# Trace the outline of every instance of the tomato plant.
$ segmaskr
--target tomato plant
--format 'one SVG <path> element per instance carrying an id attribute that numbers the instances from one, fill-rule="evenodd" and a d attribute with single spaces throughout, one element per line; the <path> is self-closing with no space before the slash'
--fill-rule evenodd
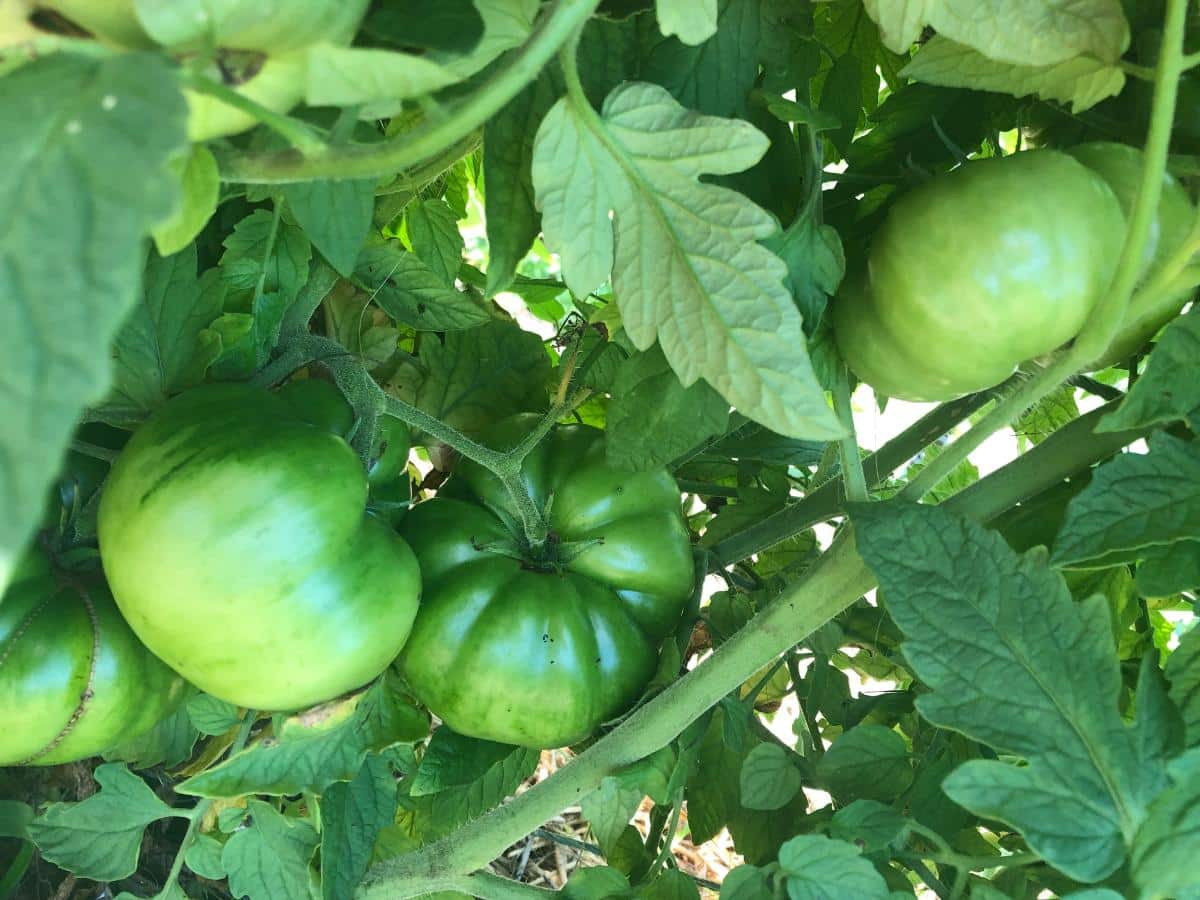
<path id="1" fill-rule="evenodd" d="M 210 694 L 234 704 L 272 710 L 296 709 L 330 699 L 379 675 L 398 653 L 408 635 L 416 609 L 420 578 L 411 550 L 379 520 L 365 515 L 367 478 L 358 459 L 344 440 L 297 417 L 287 404 L 263 390 L 237 385 L 212 385 L 183 393 L 161 408 L 135 434 L 115 464 L 100 501 L 98 533 L 105 574 L 122 613 L 143 642 L 175 670 Z"/>
<path id="2" fill-rule="evenodd" d="M 416 897 L 737 898 L 1184 900 L 1197 895 L 1200 723 L 1200 381 L 1200 225 L 1196 103 L 1200 74 L 1200 13 L 1195 0 L 546 0 L 292 0 L 0 0 L 0 411 L 0 900 L 270 900 Z"/>

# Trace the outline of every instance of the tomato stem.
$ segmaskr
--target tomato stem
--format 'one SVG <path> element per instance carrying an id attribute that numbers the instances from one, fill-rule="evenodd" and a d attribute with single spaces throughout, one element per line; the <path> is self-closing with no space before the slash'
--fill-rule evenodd
<path id="1" fill-rule="evenodd" d="M 286 183 L 323 178 L 362 178 L 386 176 L 416 166 L 438 155 L 480 127 L 497 113 L 538 74 L 559 48 L 592 14 L 601 0 L 559 0 L 535 27 L 532 37 L 517 51 L 482 85 L 455 104 L 448 104 L 445 115 L 387 140 L 369 144 L 355 144 L 326 148 L 317 155 L 306 157 L 295 151 L 261 153 L 236 151 L 220 157 L 221 177 L 227 181 L 250 183 Z"/>
<path id="2" fill-rule="evenodd" d="M 1178 90 L 1184 63 L 1183 50 L 1188 0 L 1168 0 L 1160 53 L 1156 68 L 1151 117 L 1144 149 L 1142 176 L 1135 202 L 1128 221 L 1126 237 L 1116 271 L 1108 291 L 1100 298 L 1068 354 L 1077 371 L 1103 355 L 1120 328 L 1141 273 L 1142 263 L 1160 201 Z"/>
<path id="3" fill-rule="evenodd" d="M 848 369 L 843 365 L 840 370 L 833 392 L 833 396 L 835 411 L 847 430 L 847 435 L 839 443 L 841 462 L 846 499 L 851 502 L 865 502 L 868 498 L 868 491 L 861 458 L 855 432 Z"/>
<path id="4" fill-rule="evenodd" d="M 204 816 L 214 803 L 213 799 L 201 799 L 186 813 L 189 823 L 172 864 L 160 895 L 167 896 L 172 886 L 176 885 L 188 850 L 195 839 Z M 228 752 L 228 757 L 233 757 L 245 747 L 254 723 L 257 719 L 257 711 L 246 709 L 236 736 Z"/>
<path id="5" fill-rule="evenodd" d="M 183 71 L 180 80 L 188 88 L 198 93 L 208 95 L 225 104 L 249 115 L 284 138 L 304 157 L 315 156 L 325 151 L 328 145 L 302 121 L 274 111 L 225 85 L 198 73 Z"/>

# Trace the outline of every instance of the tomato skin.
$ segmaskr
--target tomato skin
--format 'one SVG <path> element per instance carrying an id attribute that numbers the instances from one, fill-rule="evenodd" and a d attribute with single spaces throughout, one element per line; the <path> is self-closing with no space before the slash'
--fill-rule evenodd
<path id="1" fill-rule="evenodd" d="M 514 542 L 512 502 L 496 477 L 472 462 L 462 465 L 440 496 L 411 509 L 401 528 L 420 560 L 427 593 L 401 660 L 403 671 L 416 695 L 451 728 L 469 736 L 538 748 L 561 747 L 587 737 L 604 721 L 622 713 L 637 699 L 654 673 L 660 645 L 677 624 L 693 589 L 694 569 L 689 538 L 681 516 L 679 490 L 666 470 L 628 474 L 605 463 L 603 432 L 582 425 L 556 428 L 526 460 L 522 477 L 536 503 L 543 507 L 553 494 L 548 521 L 560 549 L 580 540 L 604 539 L 551 571 L 541 570 L 496 549 Z M 518 416 L 504 422 L 484 440 L 498 449 L 513 445 L 536 424 L 538 416 Z"/>
<path id="2" fill-rule="evenodd" d="M 348 440 L 354 427 L 354 412 L 337 387 L 322 379 L 308 378 L 291 381 L 279 389 L 278 396 L 287 401 L 299 416 L 310 423 Z M 379 421 L 379 430 L 367 469 L 367 478 L 373 495 L 380 489 L 398 479 L 406 467 L 411 446 L 410 432 L 406 423 L 390 415 L 383 415 Z"/>
<path id="3" fill-rule="evenodd" d="M 89 583 L 80 577 L 58 582 L 38 553 L 38 560 L 20 568 L 26 577 L 19 577 L 0 601 L 0 765 L 55 765 L 93 756 L 125 740 L 139 736 L 172 711 L 185 695 L 186 683 L 151 654 L 133 635 L 101 582 Z"/>
<path id="4" fill-rule="evenodd" d="M 271 56 L 264 60 L 258 71 L 235 88 L 238 93 L 268 109 L 280 113 L 287 113 L 300 102 L 304 95 L 307 66 L 307 55 L 303 50 Z M 223 102 L 216 97 L 185 89 L 184 94 L 188 104 L 187 136 L 191 142 L 198 143 L 243 132 L 258 124 L 258 118 Z"/>
<path id="5" fill-rule="evenodd" d="M 1101 177 L 1071 157 L 1053 150 L 1034 150 L 996 159 L 972 161 L 915 189 L 897 201 L 871 245 L 865 277 L 858 284 L 852 279 L 833 305 L 833 327 L 844 359 L 854 373 L 880 392 L 904 400 L 941 401 L 996 385 L 1012 374 L 1021 362 L 1052 351 L 1076 335 L 1114 272 L 1123 239 L 1124 223 L 1117 197 Z"/>
<path id="6" fill-rule="evenodd" d="M 1107 142 L 1092 142 L 1072 148 L 1067 152 L 1105 179 L 1116 196 L 1126 218 L 1131 214 L 1141 179 L 1144 160 L 1142 151 L 1129 145 Z M 1196 213 L 1187 193 L 1168 172 L 1164 177 L 1159 204 L 1152 227 L 1141 275 L 1147 276 L 1176 250 L 1188 236 Z M 1121 363 L 1142 347 L 1169 321 L 1177 315 L 1192 294 L 1191 290 L 1159 299 L 1154 303 L 1128 309 L 1123 325 L 1105 353 L 1094 365 L 1097 369 Z"/>
<path id="7" fill-rule="evenodd" d="M 99 506 L 100 555 L 116 602 L 138 636 L 163 661 L 205 691 L 237 705 L 264 710 L 288 710 L 310 706 L 360 686 L 384 671 L 400 650 L 412 625 L 420 591 L 419 569 L 411 550 L 386 524 L 366 514 L 367 481 L 358 457 L 342 438 L 304 421 L 279 397 L 247 385 L 225 384 L 199 387 L 169 401 L 136 432 L 114 465 Z"/>

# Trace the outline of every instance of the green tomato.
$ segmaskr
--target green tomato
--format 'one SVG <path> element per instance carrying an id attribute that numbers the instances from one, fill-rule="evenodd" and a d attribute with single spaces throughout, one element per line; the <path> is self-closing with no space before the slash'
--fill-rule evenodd
<path id="1" fill-rule="evenodd" d="M 1188 238 L 1196 213 L 1186 191 L 1171 175 L 1165 173 L 1160 199 L 1142 267 L 1142 274 L 1148 276 Z M 1095 142 L 1077 146 L 1067 152 L 1105 179 L 1115 194 L 1126 217 L 1131 214 L 1141 180 L 1144 155 L 1139 149 L 1127 145 L 1105 142 Z M 1122 328 L 1095 367 L 1102 368 L 1122 362 L 1142 347 L 1169 321 L 1177 315 L 1191 295 L 1190 291 L 1152 299 L 1156 302 L 1128 308 Z"/>
<path id="2" fill-rule="evenodd" d="M 1117 198 L 1104 179 L 1065 153 L 1038 149 L 995 159 L 972 161 L 911 191 L 896 202 L 870 247 L 866 275 L 850 278 L 833 305 L 832 322 L 843 358 L 856 376 L 882 393 L 904 400 L 941 401 L 996 385 L 1011 375 L 1022 362 L 1054 350 L 1075 336 L 1114 273 L 1123 238 L 1124 220 Z"/>
<path id="3" fill-rule="evenodd" d="M 148 49 L 154 47 L 154 43 L 141 26 L 135 10 L 135 0 L 38 0 L 37 6 L 53 10 L 90 33 L 101 42 L 127 49 Z"/>
<path id="4" fill-rule="evenodd" d="M 302 51 L 267 57 L 255 72 L 234 88 L 239 94 L 275 112 L 286 113 L 304 98 L 307 66 L 307 53 Z M 187 132 L 189 140 L 195 143 L 240 133 L 258 125 L 258 119 L 210 95 L 184 90 L 189 109 Z M 220 78 L 220 72 L 211 72 L 212 77 Z"/>
<path id="5" fill-rule="evenodd" d="M 196 17 L 193 9 L 181 9 L 156 0 L 39 0 L 37 6 L 55 10 L 102 41 L 120 47 L 137 49 L 154 47 L 155 40 L 176 50 L 192 50 L 210 47 L 277 53 L 300 49 L 321 42 L 350 43 L 369 5 L 369 0 L 305 0 L 288 4 L 270 3 L 208 3 L 204 16 Z"/>
<path id="6" fill-rule="evenodd" d="M 117 610 L 102 583 L 86 583 L 80 576 L 58 582 L 40 554 L 29 553 L 0 604 L 0 765 L 54 765 L 93 756 L 125 740 L 139 736 L 172 711 L 183 696 L 187 685 L 137 640 Z"/>
<path id="7" fill-rule="evenodd" d="M 309 706 L 358 687 L 380 674 L 398 654 L 409 633 L 421 590 L 418 566 L 411 550 L 385 523 L 366 515 L 367 481 L 358 457 L 342 438 L 303 420 L 284 399 L 244 384 L 203 386 L 176 397 L 154 413 L 134 435 L 114 465 L 99 506 L 100 553 L 114 597 L 133 630 L 168 665 L 208 693 L 237 705 L 265 710 L 289 710 Z"/>
<path id="8" fill-rule="evenodd" d="M 551 535 L 543 559 L 532 559 L 520 551 L 513 501 L 497 478 L 474 463 L 464 463 L 438 498 L 415 506 L 401 525 L 420 561 L 427 592 L 400 662 L 415 694 L 451 728 L 468 736 L 537 748 L 560 747 L 587 737 L 603 722 L 624 712 L 642 692 L 655 671 L 661 642 L 676 627 L 694 586 L 692 551 L 681 514 L 679 489 L 665 469 L 630 474 L 607 465 L 602 432 L 587 426 L 558 427 L 526 459 L 521 476 L 536 504 L 547 509 Z M 514 446 L 537 422 L 537 415 L 509 418 L 484 438 L 487 445 L 502 448 Z"/>
<path id="9" fill-rule="evenodd" d="M 337 387 L 321 379 L 307 378 L 291 381 L 279 389 L 278 395 L 292 406 L 296 413 L 307 422 L 348 440 L 354 427 L 354 412 Z M 367 476 L 373 497 L 377 489 L 396 481 L 406 468 L 411 444 L 409 429 L 405 422 L 385 414 L 379 421 L 379 430 L 367 469 Z"/>

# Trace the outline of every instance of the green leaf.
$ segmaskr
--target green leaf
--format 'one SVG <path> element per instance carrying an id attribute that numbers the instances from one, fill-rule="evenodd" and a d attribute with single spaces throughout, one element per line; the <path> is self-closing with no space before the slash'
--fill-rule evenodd
<path id="1" fill-rule="evenodd" d="M 1024 452 L 1031 446 L 1035 446 L 1059 428 L 1079 417 L 1079 410 L 1075 398 L 1074 388 L 1065 384 L 1028 409 L 1013 423 L 1013 429 L 1017 435 L 1019 451 Z"/>
<path id="2" fill-rule="evenodd" d="M 441 837 L 453 831 L 463 823 L 484 813 L 503 802 L 537 767 L 540 752 L 527 748 L 510 747 L 507 754 L 492 765 L 479 777 L 467 785 L 445 789 L 433 794 L 416 797 L 400 796 L 401 811 L 397 818 L 408 836 L 419 844 Z"/>
<path id="3" fill-rule="evenodd" d="M 822 86 L 819 107 L 820 113 L 837 121 L 839 125 L 828 133 L 831 141 L 836 148 L 844 153 L 854 135 L 864 102 L 863 65 L 858 56 L 852 53 L 848 53 L 836 59 L 829 71 Z"/>
<path id="4" fill-rule="evenodd" d="M 363 365 L 372 370 L 388 363 L 396 354 L 400 334 L 387 314 L 373 304 L 369 294 L 359 290 L 348 281 L 339 281 L 323 299 L 322 308 L 327 333 L 358 358 Z"/>
<path id="5" fill-rule="evenodd" d="M 1148 454 L 1126 453 L 1097 468 L 1089 485 L 1070 502 L 1056 541 L 1051 561 L 1058 566 L 1081 565 L 1102 567 L 1136 559 L 1144 548 L 1167 545 L 1177 540 L 1200 538 L 1200 446 L 1159 432 L 1150 438 Z"/>
<path id="6" fill-rule="evenodd" d="M 972 88 L 1010 94 L 1017 97 L 1035 95 L 1042 99 L 1070 103 L 1073 111 L 1079 113 L 1120 92 L 1125 84 L 1125 72 L 1114 62 L 1105 62 L 1092 57 L 1078 56 L 1047 66 L 1029 66 L 994 60 L 967 46 L 936 34 L 900 73 L 912 79 L 940 86 Z"/>
<path id="7" fill-rule="evenodd" d="M 836 896 L 854 897 L 859 900 L 885 900 L 889 897 L 887 885 L 871 863 L 862 857 L 858 848 L 844 842 L 817 835 L 801 835 L 785 843 L 779 853 L 779 865 L 787 880 L 788 895 L 791 900 L 821 900 Z"/>
<path id="8" fill-rule="evenodd" d="M 635 895 L 640 900 L 701 900 L 697 884 L 693 879 L 683 872 L 677 869 L 668 868 L 651 882 L 639 885 Z"/>
<path id="9" fill-rule="evenodd" d="M 432 794 L 451 788 L 467 786 L 480 778 L 493 766 L 512 753 L 513 746 L 463 736 L 444 725 L 435 730 L 409 788 L 409 795 L 414 797 Z"/>
<path id="10" fill-rule="evenodd" d="M 1193 897 L 1200 888 L 1200 872 L 1195 863 L 1200 851 L 1200 751 L 1194 750 L 1173 764 L 1172 771 L 1174 784 L 1162 792 L 1150 808 L 1148 817 L 1139 830 L 1131 850 L 1131 867 L 1134 881 L 1147 896 Z"/>
<path id="11" fill-rule="evenodd" d="M 540 219 L 534 204 L 530 166 L 537 127 L 560 92 L 546 68 L 541 76 L 529 85 L 485 124 L 483 172 L 486 184 L 485 213 L 489 251 L 486 292 L 489 297 L 507 288 L 513 279 L 518 265 L 529 250 L 540 230 Z"/>
<path id="12" fill-rule="evenodd" d="M 372 48 L 334 46 L 330 44 L 318 44 L 308 50 L 305 102 L 312 106 L 375 106 L 372 111 L 388 115 L 399 110 L 401 100 L 430 93 L 459 80 L 459 75 L 445 66 L 419 55 Z"/>
<path id="13" fill-rule="evenodd" d="M 321 791 L 334 782 L 351 780 L 358 773 L 367 752 L 380 750 L 395 743 L 419 740 L 427 731 L 427 720 L 382 680 L 363 693 L 312 708 L 285 718 L 272 738 L 258 741 L 220 764 L 179 784 L 177 792 L 206 797 L 235 797 L 253 793 L 278 796 Z"/>
<path id="14" fill-rule="evenodd" d="M 606 856 L 612 853 L 625 828 L 637 810 L 644 796 L 643 790 L 624 785 L 614 776 L 603 777 L 599 788 L 585 796 L 581 802 L 582 814 L 589 823 L 599 845 Z"/>
<path id="15" fill-rule="evenodd" d="M 445 200 L 419 200 L 410 204 L 405 211 L 408 235 L 413 251 L 447 287 L 453 287 L 461 265 L 464 242 L 458 229 L 457 216 Z"/>
<path id="16" fill-rule="evenodd" d="M 863 724 L 850 729 L 836 738 L 817 764 L 817 775 L 826 789 L 840 797 L 891 800 L 899 796 L 911 785 L 913 778 L 908 749 L 902 737 L 894 730 L 878 724 Z"/>
<path id="17" fill-rule="evenodd" d="M 398 241 L 387 241 L 366 248 L 359 257 L 353 280 L 364 290 L 371 294 L 376 303 L 391 317 L 418 330 L 451 331 L 471 329 L 488 323 L 494 317 L 486 305 L 474 295 L 451 288 L 415 253 L 407 252 Z"/>
<path id="18" fill-rule="evenodd" d="M 373 754 L 367 756 L 362 767 L 351 782 L 332 784 L 321 799 L 321 820 L 322 900 L 349 900 L 365 874 L 370 863 L 375 843 L 382 829 L 395 821 L 397 786 L 395 776 L 386 758 Z"/>
<path id="19" fill-rule="evenodd" d="M 703 377 L 744 414 L 790 436 L 829 439 L 841 436 L 845 429 L 830 410 L 814 376 L 805 350 L 801 317 L 782 282 L 786 269 L 780 260 L 756 242 L 776 230 L 771 217 L 737 193 L 698 181 L 699 175 L 737 172 L 755 163 L 767 149 L 767 138 L 747 123 L 697 115 L 682 108 L 661 86 L 632 82 L 616 88 L 605 101 L 602 119 L 578 97 L 560 99 L 541 123 L 534 147 L 533 174 L 547 245 L 560 252 L 567 284 L 577 296 L 590 293 L 611 276 L 626 331 L 639 350 L 658 342 L 685 387 Z"/>
<path id="20" fill-rule="evenodd" d="M 828 225 L 818 225 L 811 216 L 800 216 L 783 232 L 766 240 L 762 243 L 785 262 L 788 274 L 785 281 L 802 315 L 806 334 L 813 334 L 824 313 L 828 297 L 835 293 L 842 280 L 845 270 L 845 260 L 841 240 L 837 232 Z"/>
<path id="21" fill-rule="evenodd" d="M 171 767 L 178 765 L 190 757 L 200 735 L 191 723 L 186 707 L 181 707 L 148 731 L 131 740 L 122 743 L 104 753 L 105 761 L 123 761 L 135 769 L 146 769 L 160 765 Z"/>
<path id="22" fill-rule="evenodd" d="M 1182 636 L 1178 646 L 1168 659 L 1164 672 L 1170 684 L 1170 697 L 1178 709 L 1185 724 L 1187 745 L 1191 747 L 1200 746 L 1200 627 L 1194 626 Z"/>
<path id="23" fill-rule="evenodd" d="M 656 345 L 645 352 L 632 355 L 619 365 L 612 388 L 613 397 L 607 409 L 606 454 L 609 463 L 620 468 L 638 471 L 661 467 L 713 436 L 726 431 L 729 413 L 728 403 L 706 383 L 698 381 L 685 389 Z"/>
<path id="24" fill-rule="evenodd" d="M 1145 372 L 1133 385 L 1118 408 L 1103 418 L 1097 427 L 1097 431 L 1118 431 L 1167 424 L 1178 420 L 1188 421 L 1194 429 L 1200 427 L 1200 377 L 1195 362 L 1200 356 L 1200 307 L 1196 307 L 1186 315 L 1173 321 L 1163 333 L 1148 361 Z"/>
<path id="25" fill-rule="evenodd" d="M 1046 65 L 1085 55 L 1112 62 L 1120 58 L 1129 44 L 1129 31 L 1120 0 L 1010 0 L 1001 4 L 990 0 L 863 0 L 866 11 L 879 25 L 885 44 L 896 53 L 906 53 L 925 25 L 932 26 L 938 33 L 977 50 L 991 59 L 1030 65 Z"/>
<path id="26" fill-rule="evenodd" d="M 241 719 L 236 706 L 207 694 L 200 693 L 191 698 L 187 704 L 187 714 L 195 728 L 205 735 L 222 735 L 238 724 Z"/>
<path id="27" fill-rule="evenodd" d="M 540 339 L 510 321 L 496 320 L 481 328 L 446 334 L 444 341 L 431 340 L 420 343 L 419 360 L 426 373 L 419 384 L 399 391 L 403 397 L 406 393 L 423 410 L 462 430 L 475 432 L 515 412 L 545 409 L 547 401 L 545 387 L 550 375 L 550 362 Z"/>
<path id="28" fill-rule="evenodd" d="M 717 32 L 718 18 L 718 4 L 716 0 L 656 0 L 655 7 L 660 30 L 665 37 L 676 36 L 681 43 L 689 45 L 698 45 L 709 39 Z"/>
<path id="29" fill-rule="evenodd" d="M 830 830 L 830 837 L 860 846 L 864 853 L 873 853 L 885 850 L 906 835 L 908 827 L 905 817 L 891 807 L 872 800 L 861 799 L 839 809 L 834 814 Z"/>
<path id="30" fill-rule="evenodd" d="M 475 48 L 484 33 L 484 22 L 471 0 L 412 0 L 404 4 L 388 4 L 372 10 L 363 28 L 375 40 L 391 45 L 460 54 L 468 52 Z"/>
<path id="31" fill-rule="evenodd" d="M 169 61 L 163 56 L 128 53 L 100 58 L 60 52 L 39 58 L 0 78 L 0 202 L 5 224 L 0 233 L 0 351 L 6 371 L 0 399 L 10 421 L 24 424 L 4 429 L 0 441 L 0 494 L 6 498 L 0 523 L 0 591 L 42 512 L 43 501 L 82 408 L 103 399 L 111 380 L 108 347 L 138 294 L 144 256 L 144 239 L 152 227 L 170 216 L 178 198 L 178 183 L 169 170 L 169 161 L 185 149 L 185 105 Z"/>
<path id="32" fill-rule="evenodd" d="M 1144 556 L 1137 569 L 1136 582 L 1139 593 L 1147 597 L 1161 597 L 1170 596 L 1200 586 L 1200 541 L 1190 540 L 1178 540 L 1164 547 L 1151 547 L 1144 551 Z"/>
<path id="33" fill-rule="evenodd" d="M 179 180 L 183 199 L 174 216 L 154 227 L 153 236 L 158 253 L 166 257 L 185 248 L 201 231 L 216 211 L 220 186 L 219 170 L 214 156 L 204 145 L 192 145 L 190 153 L 173 159 L 169 166 Z"/>
<path id="34" fill-rule="evenodd" d="M 720 894 L 721 900 L 774 900 L 774 893 L 764 871 L 752 865 L 742 864 L 727 873 L 721 884 Z"/>
<path id="35" fill-rule="evenodd" d="M 79 803 L 54 803 L 28 826 L 28 833 L 45 859 L 77 875 L 96 881 L 113 881 L 128 877 L 137 869 L 139 852 L 145 828 L 152 822 L 173 815 L 172 809 L 162 802 L 146 784 L 120 763 L 106 763 L 95 768 L 94 777 L 100 787 L 100 792 Z"/>
<path id="36" fill-rule="evenodd" d="M 1029 761 L 1024 767 L 984 759 L 963 763 L 942 785 L 947 796 L 978 815 L 998 819 L 1019 828 L 1031 848 L 1075 880 L 1097 881 L 1115 870 L 1125 857 L 1124 836 L 1133 833 L 1144 814 L 1147 796 L 1160 776 L 1162 761 L 1144 759 L 1116 709 L 1121 683 L 1105 601 L 1097 596 L 1077 606 L 1060 575 L 1047 567 L 1042 547 L 1017 557 L 998 534 L 937 507 L 865 503 L 852 510 L 860 553 L 879 578 L 891 615 L 908 637 L 902 649 L 913 670 L 931 690 L 916 700 L 919 713 L 932 724 L 953 729 Z"/>
<path id="37" fill-rule="evenodd" d="M 214 269 L 197 279 L 197 253 L 194 245 L 189 245 L 179 253 L 166 257 L 151 253 L 146 266 L 141 300 L 130 313 L 114 344 L 114 383 L 109 403 L 144 413 L 159 407 L 171 395 L 199 381 L 213 357 L 214 342 L 206 338 L 206 330 L 221 313 L 226 287 Z"/>
<path id="38" fill-rule="evenodd" d="M 34 818 L 34 813 L 32 807 L 25 803 L 11 800 L 0 800 L 0 838 L 15 838 L 24 840 L 28 838 L 27 828 Z"/>
<path id="39" fill-rule="evenodd" d="M 791 754 L 779 745 L 771 743 L 762 743 L 752 749 L 742 762 L 739 776 L 741 803 L 746 809 L 771 810 L 782 808 L 796 796 L 801 787 L 801 777 Z"/>
<path id="40" fill-rule="evenodd" d="M 578 868 L 572 873 L 562 891 L 565 900 L 607 900 L 612 897 L 620 895 L 629 890 L 629 882 L 623 874 L 612 868 L 605 866 Z"/>
<path id="41" fill-rule="evenodd" d="M 253 900 L 299 900 L 313 896 L 309 864 L 318 842 L 317 834 L 308 822 L 284 816 L 268 803 L 252 799 L 247 804 L 248 823 L 231 835 L 222 852 L 221 862 L 228 874 L 230 892 L 236 897 L 248 896 Z"/>
<path id="42" fill-rule="evenodd" d="M 260 285 L 263 293 L 278 293 L 285 299 L 285 304 L 295 299 L 308 277 L 312 243 L 300 227 L 281 217 L 276 225 L 274 213 L 258 208 L 236 224 L 233 231 L 223 242 L 225 250 L 220 259 L 221 275 L 228 285 L 227 310 L 248 312 Z"/>
<path id="43" fill-rule="evenodd" d="M 282 186 L 281 193 L 306 236 L 337 272 L 346 277 L 350 277 L 371 226 L 374 209 L 374 179 L 345 179 L 296 182 Z"/>
<path id="44" fill-rule="evenodd" d="M 248 313 L 226 313 L 212 323 L 208 331 L 219 335 L 220 353 L 210 366 L 211 375 L 216 379 L 239 380 L 247 379 L 266 362 L 279 337 L 283 321 L 291 301 L 286 295 L 276 292 L 255 295 Z"/>
<path id="45" fill-rule="evenodd" d="M 217 839 L 205 834 L 197 834 L 193 843 L 188 848 L 185 854 L 185 863 L 191 871 L 200 876 L 212 880 L 218 880 L 226 877 L 227 873 L 222 861 L 223 845 Z"/>

